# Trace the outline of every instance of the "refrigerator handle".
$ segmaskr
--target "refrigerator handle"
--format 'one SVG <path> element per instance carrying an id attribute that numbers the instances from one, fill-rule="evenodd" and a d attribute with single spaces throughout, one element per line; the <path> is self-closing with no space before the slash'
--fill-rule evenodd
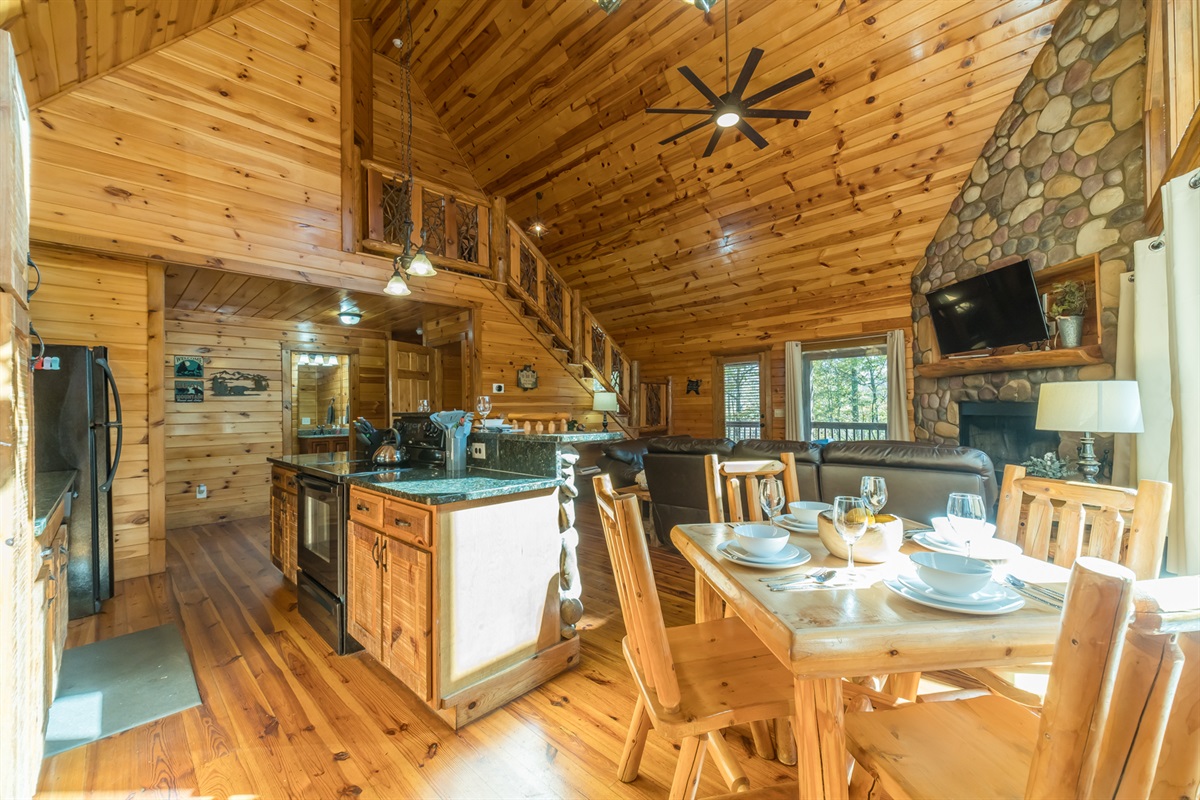
<path id="1" fill-rule="evenodd" d="M 98 358 L 94 361 L 103 369 L 106 379 L 112 392 L 115 408 L 116 420 L 105 424 L 108 429 L 115 428 L 117 433 L 116 447 L 106 480 L 98 489 L 103 492 L 110 492 L 121 456 L 123 441 L 123 418 L 120 398 L 114 376 L 105 358 Z"/>

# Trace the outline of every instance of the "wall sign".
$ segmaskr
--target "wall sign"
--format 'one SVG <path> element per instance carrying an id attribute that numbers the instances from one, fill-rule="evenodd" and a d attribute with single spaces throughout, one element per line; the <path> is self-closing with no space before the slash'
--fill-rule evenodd
<path id="1" fill-rule="evenodd" d="M 177 378 L 203 378 L 204 374 L 204 364 L 201 358 L 186 356 L 174 356 L 174 376 Z"/>
<path id="2" fill-rule="evenodd" d="M 538 373 L 528 364 L 518 371 L 516 380 L 518 387 L 524 390 L 531 390 L 537 388 L 538 384 Z"/>
<path id="3" fill-rule="evenodd" d="M 174 382 L 174 394 L 175 402 L 180 403 L 199 403 L 204 401 L 204 385 L 202 381 L 194 381 L 178 380 Z"/>
<path id="4" fill-rule="evenodd" d="M 269 381 L 264 375 L 244 373 L 245 372 L 223 370 L 211 376 L 212 392 L 214 396 L 257 396 L 267 391 L 269 387 Z"/>

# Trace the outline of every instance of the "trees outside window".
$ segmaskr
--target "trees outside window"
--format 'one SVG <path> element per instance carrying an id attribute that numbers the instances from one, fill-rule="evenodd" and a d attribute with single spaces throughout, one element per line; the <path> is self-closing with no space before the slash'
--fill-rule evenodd
<path id="1" fill-rule="evenodd" d="M 885 439 L 887 434 L 887 357 L 880 347 L 857 347 L 809 351 L 804 354 L 807 402 L 805 425 L 809 441 Z"/>

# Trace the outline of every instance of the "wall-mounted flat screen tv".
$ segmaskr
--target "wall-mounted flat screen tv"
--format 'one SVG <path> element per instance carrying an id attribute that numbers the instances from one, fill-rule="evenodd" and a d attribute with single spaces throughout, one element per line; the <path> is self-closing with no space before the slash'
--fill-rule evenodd
<path id="1" fill-rule="evenodd" d="M 1029 261 L 1023 260 L 941 288 L 926 294 L 939 347 L 943 355 L 1036 342 L 1048 339 L 1049 335 L 1040 297 Z"/>

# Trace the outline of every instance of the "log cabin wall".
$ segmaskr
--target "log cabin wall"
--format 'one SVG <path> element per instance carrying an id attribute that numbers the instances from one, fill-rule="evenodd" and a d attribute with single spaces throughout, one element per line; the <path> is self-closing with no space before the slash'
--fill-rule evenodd
<path id="1" fill-rule="evenodd" d="M 165 372 L 169 375 L 176 354 L 201 358 L 205 364 L 205 398 L 203 403 L 175 403 L 169 398 L 166 407 L 167 520 L 169 528 L 266 515 L 269 509 L 270 468 L 265 458 L 284 454 L 283 349 L 311 349 L 356 350 L 358 354 L 358 381 L 355 388 L 357 412 L 379 426 L 387 421 L 386 334 L 378 331 L 334 328 L 263 319 L 167 310 Z M 211 374 L 223 370 L 265 375 L 269 382 L 269 391 L 257 396 L 216 397 L 211 394 Z M 194 488 L 203 482 L 209 497 L 197 500 Z M 316 413 L 323 420 L 321 408 Z"/>
<path id="2" fill-rule="evenodd" d="M 152 479 L 151 470 L 160 468 L 151 458 L 150 429 L 162 429 L 161 383 L 152 398 L 148 360 L 161 358 L 161 267 L 124 259 L 35 246 L 33 254 L 42 272 L 42 285 L 31 303 L 31 317 L 38 331 L 48 344 L 108 346 L 111 365 L 120 391 L 124 418 L 123 452 L 113 487 L 114 529 L 114 576 L 117 581 L 163 571 L 165 562 L 165 521 L 162 514 L 161 472 Z M 158 299 L 152 302 L 154 273 L 158 273 Z"/>

